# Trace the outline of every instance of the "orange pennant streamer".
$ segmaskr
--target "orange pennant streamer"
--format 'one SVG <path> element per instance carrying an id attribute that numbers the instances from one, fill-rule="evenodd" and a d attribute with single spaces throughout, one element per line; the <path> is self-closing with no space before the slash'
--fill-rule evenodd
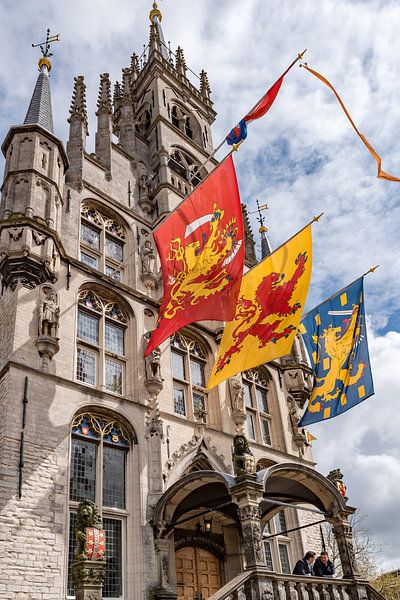
<path id="1" fill-rule="evenodd" d="M 344 104 L 339 95 L 331 83 L 327 79 L 317 72 L 309 67 L 305 64 L 300 65 L 323 82 L 328 87 L 332 90 L 351 124 L 357 134 L 360 138 L 373 156 L 377 163 L 378 171 L 377 178 L 384 179 L 389 181 L 400 182 L 400 178 L 395 177 L 386 172 L 381 169 L 381 159 L 374 149 L 362 133 L 358 129 L 352 119 Z"/>

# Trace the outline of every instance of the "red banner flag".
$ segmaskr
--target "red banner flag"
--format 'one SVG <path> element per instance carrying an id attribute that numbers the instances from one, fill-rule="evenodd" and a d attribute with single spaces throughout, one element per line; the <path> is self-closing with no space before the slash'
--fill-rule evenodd
<path id="1" fill-rule="evenodd" d="M 229 321 L 234 315 L 244 266 L 244 234 L 238 186 L 232 157 L 230 155 L 210 174 L 160 226 L 154 234 L 161 262 L 164 292 L 157 325 L 145 352 L 145 356 L 174 333 L 187 324 L 203 320 L 216 320 Z"/>
<path id="2" fill-rule="evenodd" d="M 272 105 L 279 91 L 283 81 L 283 79 L 287 71 L 273 84 L 273 85 L 266 93 L 254 108 L 244 117 L 244 121 L 248 123 L 259 118 L 260 118 L 266 114 Z"/>

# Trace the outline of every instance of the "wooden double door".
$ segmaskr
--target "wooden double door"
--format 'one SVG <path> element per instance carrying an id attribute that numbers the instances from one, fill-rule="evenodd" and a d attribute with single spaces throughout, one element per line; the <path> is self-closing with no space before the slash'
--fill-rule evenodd
<path id="1" fill-rule="evenodd" d="M 186 546 L 176 551 L 175 556 L 178 600 L 205 600 L 221 588 L 221 562 L 217 556 L 203 548 L 198 547 Z"/>

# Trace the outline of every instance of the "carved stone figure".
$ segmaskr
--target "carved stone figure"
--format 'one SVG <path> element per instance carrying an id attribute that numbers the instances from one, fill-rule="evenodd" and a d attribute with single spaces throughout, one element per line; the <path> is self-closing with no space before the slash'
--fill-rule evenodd
<path id="1" fill-rule="evenodd" d="M 142 267 L 142 275 L 147 275 L 149 274 L 154 275 L 154 267 L 155 255 L 152 243 L 150 240 L 145 240 L 140 250 L 141 261 Z"/>
<path id="2" fill-rule="evenodd" d="M 38 332 L 39 336 L 47 336 L 56 338 L 58 329 L 60 310 L 56 292 L 52 288 L 48 287 L 43 289 L 43 298 L 39 307 L 39 315 Z"/>
<path id="3" fill-rule="evenodd" d="M 146 358 L 146 370 L 147 378 L 154 378 L 162 380 L 161 373 L 161 351 L 159 347 L 157 347 L 151 351 L 149 355 Z"/>
<path id="4" fill-rule="evenodd" d="M 232 456 L 234 467 L 234 471 L 236 476 L 240 476 L 248 474 L 254 474 L 256 469 L 255 468 L 255 462 L 253 454 L 251 452 L 247 438 L 243 435 L 236 435 L 234 438 L 234 443 L 233 456 Z"/>
<path id="5" fill-rule="evenodd" d="M 339 492 L 347 502 L 348 499 L 347 495 L 347 489 L 345 484 L 343 481 L 343 474 L 342 474 L 340 469 L 335 469 L 330 471 L 327 477 L 337 488 Z"/>
<path id="6" fill-rule="evenodd" d="M 101 518 L 100 511 L 97 505 L 89 499 L 85 499 L 80 503 L 78 507 L 74 531 L 77 542 L 75 553 L 75 561 L 90 560 L 99 560 L 103 558 L 105 547 L 103 524 Z M 93 550 L 90 554 L 90 549 L 92 538 L 93 536 Z"/>
<path id="7" fill-rule="evenodd" d="M 244 396 L 243 385 L 241 376 L 234 376 L 229 379 L 229 383 L 231 398 L 231 404 L 233 412 L 244 413 Z"/>

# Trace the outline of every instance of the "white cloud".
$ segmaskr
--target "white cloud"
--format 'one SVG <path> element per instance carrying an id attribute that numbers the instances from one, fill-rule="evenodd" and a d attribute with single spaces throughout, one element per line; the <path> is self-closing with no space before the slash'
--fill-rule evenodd
<path id="1" fill-rule="evenodd" d="M 325 211 L 325 218 L 314 228 L 314 266 L 309 306 L 319 301 L 379 262 L 383 267 L 366 279 L 366 303 L 370 321 L 375 328 L 384 325 L 399 308 L 400 285 L 399 218 L 399 184 L 376 180 L 376 164 L 350 126 L 330 91 L 303 69 L 295 68 L 288 74 L 275 105 L 263 120 L 250 124 L 248 139 L 235 157 L 242 197 L 253 209 L 256 197 L 270 205 L 267 217 L 272 245 L 276 247 L 317 213 Z M 214 127 L 214 142 L 218 142 L 258 99 L 288 65 L 298 51 L 308 48 L 307 61 L 335 84 L 358 126 L 382 156 L 384 169 L 400 177 L 399 144 L 400 111 L 398 70 L 400 5 L 396 2 L 374 0 L 367 2 L 332 0 L 272 3 L 261 0 L 176 0 L 160 4 L 164 14 L 163 26 L 166 39 L 184 48 L 187 62 L 197 73 L 203 67 L 207 69 L 219 118 Z M 40 39 L 47 25 L 63 39 L 54 49 L 52 84 L 56 130 L 65 141 L 68 132 L 66 123 L 74 75 L 84 74 L 88 88 L 88 106 L 93 146 L 94 118 L 99 73 L 109 71 L 113 80 L 120 78 L 120 68 L 129 64 L 131 51 L 141 52 L 143 43 L 147 43 L 150 0 L 120 0 L 112 5 L 104 0 L 89 0 L 64 3 L 34 0 L 29 3 L 4 1 L 0 26 L 0 134 L 3 138 L 10 124 L 23 121 L 36 76 L 35 65 L 37 54 L 29 44 Z M 398 437 L 399 425 L 397 368 L 400 363 L 400 333 L 396 330 L 383 335 L 369 334 L 377 395 L 341 417 L 314 427 L 320 440 L 314 444 L 318 465 L 324 473 L 334 466 L 342 466 L 353 502 L 366 511 L 378 537 L 387 536 L 391 545 L 385 553 L 387 565 L 392 560 L 399 566 L 400 527 L 397 512 L 399 462 Z"/>

